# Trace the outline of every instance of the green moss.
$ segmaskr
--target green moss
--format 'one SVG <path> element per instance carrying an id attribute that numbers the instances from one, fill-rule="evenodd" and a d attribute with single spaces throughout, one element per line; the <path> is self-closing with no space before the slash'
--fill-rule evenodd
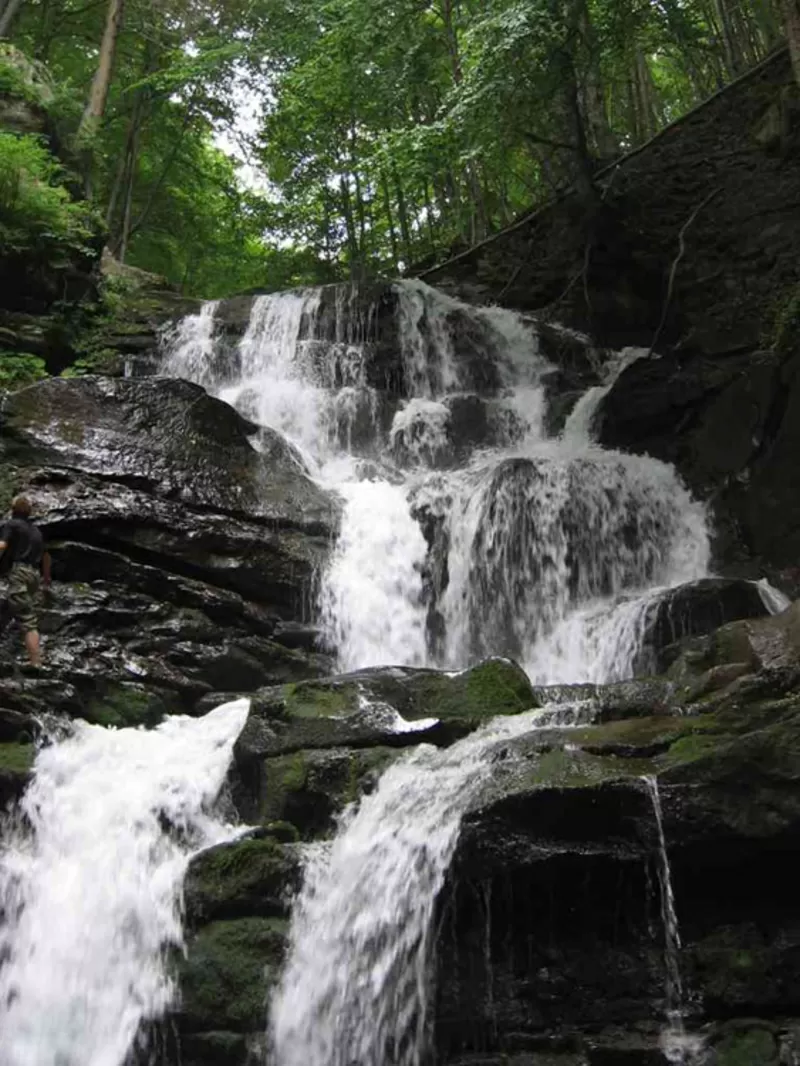
<path id="1" fill-rule="evenodd" d="M 511 714 L 520 713 L 533 706 L 532 691 L 527 677 L 519 667 L 504 660 L 491 660 L 477 666 L 467 674 L 466 691 L 471 710 L 482 714 L 488 706 L 496 714 Z"/>
<path id="2" fill-rule="evenodd" d="M 542 788 L 554 787 L 561 789 L 594 787 L 605 782 L 641 776 L 652 770 L 649 761 L 612 756 L 596 756 L 580 750 L 556 748 L 544 753 L 530 765 L 523 779 L 523 786 Z"/>
<path id="3" fill-rule="evenodd" d="M 411 686 L 415 699 L 417 716 L 432 716 L 442 720 L 461 719 L 473 725 L 500 715 L 514 715 L 529 709 L 535 705 L 535 699 L 527 676 L 517 665 L 507 660 L 497 659 L 484 662 L 456 676 L 434 673 L 421 674 L 411 682 Z"/>
<path id="4" fill-rule="evenodd" d="M 246 839 L 205 851 L 194 860 L 187 874 L 185 888 L 187 907 L 193 920 L 233 916 L 245 913 L 281 913 L 283 908 L 282 897 L 288 881 L 294 876 L 295 864 L 292 854 L 272 836 Z"/>
<path id="5" fill-rule="evenodd" d="M 158 694 L 134 682 L 122 682 L 107 690 L 104 695 L 96 697 L 87 706 L 85 716 L 87 721 L 108 727 L 152 726 L 160 722 L 169 709 Z"/>
<path id="6" fill-rule="evenodd" d="M 377 747 L 368 749 L 350 750 L 346 749 L 318 751 L 305 749 L 295 753 L 265 760 L 259 815 L 262 821 L 285 820 L 297 827 L 304 839 L 329 831 L 336 815 L 363 793 L 367 781 L 398 755 L 397 749 Z"/>
<path id="7" fill-rule="evenodd" d="M 190 1028 L 216 1029 L 223 1017 L 231 1030 L 246 1031 L 259 1030 L 263 1025 L 265 1005 L 268 990 L 277 978 L 284 949 L 287 923 L 284 919 L 247 917 L 228 921 L 217 921 L 203 927 L 189 940 L 187 956 L 180 966 L 181 1011 Z"/>
<path id="8" fill-rule="evenodd" d="M 728 1034 L 715 1047 L 716 1056 L 715 1060 L 716 1066 L 772 1066 L 778 1062 L 778 1053 L 774 1036 L 768 1030 L 761 1028 L 754 1028 Z"/>
<path id="9" fill-rule="evenodd" d="M 670 766 L 692 762 L 703 758 L 719 749 L 720 741 L 718 737 L 696 734 L 690 734 L 681 737 L 671 746 L 663 761 Z"/>
<path id="10" fill-rule="evenodd" d="M 301 751 L 292 754 L 274 759 L 270 761 L 269 779 L 281 792 L 301 791 L 305 786 L 308 779 L 308 767 L 305 753 Z"/>
<path id="11" fill-rule="evenodd" d="M 314 718 L 343 716 L 358 708 L 358 690 L 357 685 L 349 683 L 337 685 L 309 682 L 304 682 L 299 684 L 288 684 L 283 687 L 283 693 L 288 713 L 293 716 Z"/>
<path id="12" fill-rule="evenodd" d="M 6 772 L 14 774 L 25 774 L 29 772 L 33 765 L 35 754 L 35 748 L 33 744 L 22 744 L 12 742 L 8 743 L 0 743 L 0 772 Z"/>

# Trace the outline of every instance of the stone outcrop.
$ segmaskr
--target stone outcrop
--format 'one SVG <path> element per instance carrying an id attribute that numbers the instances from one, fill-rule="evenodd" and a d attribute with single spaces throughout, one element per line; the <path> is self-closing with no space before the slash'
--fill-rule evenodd
<path id="1" fill-rule="evenodd" d="M 0 706 L 11 716 L 4 728 L 16 730 L 9 743 L 30 736 L 29 715 L 52 710 L 112 725 L 154 724 L 166 713 L 193 712 L 205 694 L 235 687 L 242 692 L 329 673 L 331 663 L 308 624 L 317 576 L 337 527 L 338 504 L 309 479 L 293 451 L 278 434 L 260 430 L 259 448 L 254 447 L 255 427 L 198 387 L 165 379 L 115 380 L 88 377 L 70 380 L 52 379 L 5 397 L 0 414 L 3 508 L 16 491 L 29 492 L 52 555 L 54 584 L 43 605 L 41 621 L 49 669 L 40 677 L 19 664 L 21 637 L 8 617 L 3 619 Z M 18 770 L 19 752 L 0 757 L 0 772 L 9 759 Z"/>

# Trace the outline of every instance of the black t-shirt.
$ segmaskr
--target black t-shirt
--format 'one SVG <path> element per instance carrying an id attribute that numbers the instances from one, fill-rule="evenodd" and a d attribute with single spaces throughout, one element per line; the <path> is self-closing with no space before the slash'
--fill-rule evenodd
<path id="1" fill-rule="evenodd" d="M 32 523 L 24 519 L 13 518 L 4 522 L 0 527 L 0 541 L 5 542 L 7 546 L 0 556 L 0 573 L 7 573 L 15 563 L 22 563 L 32 566 L 38 570 L 40 568 L 44 550 L 44 541 L 40 530 Z"/>

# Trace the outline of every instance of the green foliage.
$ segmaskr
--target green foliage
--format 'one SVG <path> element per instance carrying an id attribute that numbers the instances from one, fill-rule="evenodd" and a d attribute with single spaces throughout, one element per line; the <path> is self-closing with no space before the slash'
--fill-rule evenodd
<path id="1" fill-rule="evenodd" d="M 25 387 L 47 376 L 44 360 L 33 354 L 22 352 L 0 352 L 0 389 L 10 391 Z"/>
<path id="2" fill-rule="evenodd" d="M 46 105 L 63 156 L 80 170 L 108 227 L 110 248 L 123 261 L 164 276 L 186 293 L 211 298 L 255 287 L 269 289 L 394 273 L 459 249 L 514 220 L 533 206 L 635 146 L 768 53 L 781 38 L 779 0 L 754 0 L 723 19 L 711 0 L 672 0 L 639 6 L 620 0 L 396 0 L 388 6 L 380 0 L 169 0 L 155 6 L 142 0 L 127 0 L 105 115 L 76 143 L 103 31 L 107 5 L 73 0 L 25 0 L 15 21 L 13 62 L 0 62 L 0 93 L 52 93 Z M 30 204 L 34 216 L 52 220 L 55 204 L 51 193 Z M 52 190 L 61 183 L 51 175 L 42 183 Z"/>
<path id="3" fill-rule="evenodd" d="M 0 131 L 0 243 L 6 252 L 18 252 L 33 248 L 41 251 L 43 246 L 81 249 L 87 245 L 93 234 L 89 211 L 84 204 L 73 200 L 64 184 L 64 171 L 40 138 L 33 135 L 17 135 Z"/>

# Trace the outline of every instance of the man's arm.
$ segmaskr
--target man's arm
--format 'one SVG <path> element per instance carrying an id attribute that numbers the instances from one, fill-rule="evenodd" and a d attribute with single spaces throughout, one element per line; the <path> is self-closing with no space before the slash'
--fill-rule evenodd
<path id="1" fill-rule="evenodd" d="M 51 581 L 51 557 L 49 552 L 45 551 L 42 557 L 41 569 L 42 575 L 42 582 L 45 589 L 50 587 Z"/>

